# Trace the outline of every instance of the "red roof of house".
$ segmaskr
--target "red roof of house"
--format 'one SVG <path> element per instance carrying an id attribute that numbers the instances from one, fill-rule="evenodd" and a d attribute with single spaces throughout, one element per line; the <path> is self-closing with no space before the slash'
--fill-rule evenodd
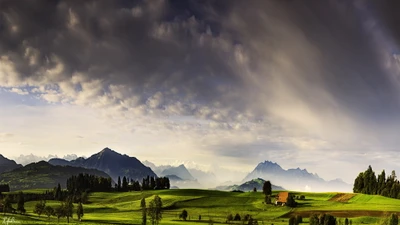
<path id="1" fill-rule="evenodd" d="M 277 198 L 277 202 L 286 203 L 287 201 L 288 195 L 289 197 L 289 192 L 280 192 L 279 194 L 278 192 Z"/>

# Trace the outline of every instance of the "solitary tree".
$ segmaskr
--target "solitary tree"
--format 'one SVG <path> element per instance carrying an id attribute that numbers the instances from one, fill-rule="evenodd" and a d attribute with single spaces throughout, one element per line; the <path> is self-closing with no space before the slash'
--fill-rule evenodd
<path id="1" fill-rule="evenodd" d="M 240 221 L 241 219 L 240 215 L 237 213 L 234 218 L 234 221 Z"/>
<path id="2" fill-rule="evenodd" d="M 345 218 L 344 225 L 349 225 L 349 219 L 347 218 Z"/>
<path id="3" fill-rule="evenodd" d="M 227 222 L 229 222 L 233 220 L 234 218 L 232 214 L 229 214 L 227 217 Z"/>
<path id="4" fill-rule="evenodd" d="M 141 202 L 141 206 L 140 204 L 142 211 L 142 225 L 146 225 L 147 223 L 147 216 L 146 207 L 146 203 L 145 198 L 142 198 Z"/>
<path id="5" fill-rule="evenodd" d="M 83 216 L 84 215 L 82 203 L 80 201 L 77 208 L 77 210 L 76 214 L 77 212 L 77 217 L 80 222 L 81 220 L 81 219 Z"/>
<path id="6" fill-rule="evenodd" d="M 185 222 L 188 216 L 188 212 L 184 209 L 179 216 L 179 218 L 184 220 Z"/>
<path id="7" fill-rule="evenodd" d="M 64 209 L 65 216 L 67 217 L 67 221 L 69 224 L 69 219 L 70 217 L 73 218 L 73 210 L 74 206 L 73 205 L 73 201 L 72 197 L 68 197 L 65 204 Z"/>
<path id="8" fill-rule="evenodd" d="M 122 189 L 123 191 L 127 191 L 128 189 L 128 181 L 126 177 L 124 175 L 122 182 Z"/>
<path id="9" fill-rule="evenodd" d="M 317 225 L 321 224 L 319 222 L 319 218 L 317 214 L 312 214 L 309 219 L 309 221 L 310 225 Z"/>
<path id="10" fill-rule="evenodd" d="M 117 191 L 120 191 L 121 189 L 121 179 L 119 175 L 118 178 L 118 182 Z"/>
<path id="11" fill-rule="evenodd" d="M 22 191 L 20 191 L 18 195 L 17 207 L 17 211 L 21 213 L 19 214 L 25 214 L 26 211 L 24 207 L 25 199 L 24 201 L 24 196 Z"/>
<path id="12" fill-rule="evenodd" d="M 89 192 L 86 191 L 82 192 L 81 197 L 81 202 L 84 204 L 88 203 L 88 193 Z"/>
<path id="13" fill-rule="evenodd" d="M 398 216 L 397 215 L 393 213 L 394 214 L 391 214 L 389 221 L 389 225 L 398 225 Z"/>
<path id="14" fill-rule="evenodd" d="M 296 205 L 296 203 L 293 197 L 293 195 L 289 194 L 287 198 L 287 204 L 286 202 L 287 206 L 291 207 L 295 207 Z"/>
<path id="15" fill-rule="evenodd" d="M 291 216 L 289 219 L 288 224 L 291 225 L 296 225 L 296 220 L 295 216 Z"/>
<path id="16" fill-rule="evenodd" d="M 65 206 L 63 202 L 61 202 L 61 205 L 56 207 L 54 211 L 55 214 L 58 220 L 59 223 L 59 220 L 61 217 L 65 217 Z"/>
<path id="17" fill-rule="evenodd" d="M 11 211 L 12 207 L 12 205 L 10 197 L 7 195 L 3 200 L 3 211 L 5 216 L 5 213 Z"/>
<path id="18" fill-rule="evenodd" d="M 149 211 L 148 213 L 151 219 L 152 225 L 158 225 L 162 218 L 162 203 L 161 199 L 157 194 L 152 201 L 150 201 L 149 207 Z"/>
<path id="19" fill-rule="evenodd" d="M 325 215 L 323 223 L 325 225 L 336 225 L 336 218 L 333 216 L 328 214 L 326 215 Z"/>
<path id="20" fill-rule="evenodd" d="M 62 192 L 60 183 L 58 183 L 58 185 L 56 189 L 55 194 L 54 193 L 55 200 L 60 200 L 58 201 L 62 200 Z"/>
<path id="21" fill-rule="evenodd" d="M 46 203 L 44 200 L 42 200 L 35 205 L 34 213 L 38 214 L 39 218 L 41 215 L 42 214 L 43 214 L 45 209 Z"/>
<path id="22" fill-rule="evenodd" d="M 263 193 L 266 195 L 271 195 L 272 193 L 272 186 L 270 181 L 265 181 L 263 187 Z"/>
<path id="23" fill-rule="evenodd" d="M 51 216 L 54 215 L 54 209 L 50 206 L 46 206 L 44 212 L 45 214 L 48 218 L 49 220 Z"/>
<path id="24" fill-rule="evenodd" d="M 296 215 L 296 225 L 301 224 L 299 223 L 303 223 L 303 219 L 301 215 Z"/>

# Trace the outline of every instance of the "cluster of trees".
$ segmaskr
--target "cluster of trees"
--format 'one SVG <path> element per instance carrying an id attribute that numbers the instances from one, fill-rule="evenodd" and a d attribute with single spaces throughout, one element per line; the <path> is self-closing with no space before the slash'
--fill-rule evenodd
<path id="1" fill-rule="evenodd" d="M 248 224 L 256 224 L 258 223 L 257 220 L 253 219 L 251 215 L 247 214 L 243 216 L 243 225 L 247 220 Z M 235 216 L 232 215 L 234 214 L 230 214 L 227 216 L 227 220 L 226 222 L 228 223 L 232 221 L 241 221 L 242 219 L 241 217 L 237 212 Z"/>
<path id="2" fill-rule="evenodd" d="M 14 209 L 12 206 L 13 199 L 9 196 L 11 195 L 6 195 L 3 199 L 3 213 L 17 212 L 21 214 L 25 214 L 26 213 L 25 206 L 24 208 L 25 201 L 23 192 L 19 192 L 17 196 L 17 209 Z"/>
<path id="3" fill-rule="evenodd" d="M 169 189 L 170 187 L 170 182 L 169 178 L 165 177 L 163 177 L 157 178 L 148 176 L 145 178 L 143 178 L 142 182 L 140 185 L 139 181 L 135 181 L 131 178 L 129 183 L 129 178 L 128 178 L 124 176 L 122 179 L 118 176 L 118 182 L 114 185 L 114 190 L 123 192 L 128 191 L 135 191 L 150 190 L 154 190 Z"/>
<path id="4" fill-rule="evenodd" d="M 319 214 L 314 214 L 310 216 L 310 225 L 336 225 L 337 223 L 336 218 L 334 216 L 327 214 L 323 214 L 317 215 Z"/>
<path id="5" fill-rule="evenodd" d="M 353 191 L 354 193 L 373 194 L 382 195 L 382 196 L 400 199 L 400 183 L 397 179 L 394 169 L 391 174 L 387 178 L 384 169 L 377 177 L 371 166 L 370 165 L 366 171 L 360 173 L 357 177 L 354 182 Z"/>
<path id="6" fill-rule="evenodd" d="M 146 225 L 147 223 L 147 216 L 151 217 L 150 218 L 151 225 L 158 225 L 162 218 L 162 202 L 161 198 L 157 195 L 156 195 L 153 200 L 151 200 L 147 208 L 145 199 L 144 197 L 141 201 L 142 217 L 142 225 Z"/>
<path id="7" fill-rule="evenodd" d="M 49 200 L 55 200 L 55 191 L 51 190 L 47 190 L 42 193 L 26 193 L 22 192 L 25 201 L 30 201 Z M 20 192 L 16 193 L 9 193 L 6 195 L 0 195 L 0 197 L 4 197 L 7 196 L 10 200 L 11 202 L 16 203 L 20 197 Z M 65 191 L 63 193 L 65 196 Z"/>
<path id="8" fill-rule="evenodd" d="M 57 217 L 59 223 L 60 218 L 67 218 L 67 221 L 69 224 L 70 218 L 73 218 L 74 208 L 73 201 L 73 197 L 69 197 L 64 200 L 60 202 L 60 205 L 54 208 L 49 205 L 46 205 L 46 201 L 42 200 L 36 204 L 34 209 L 34 213 L 38 214 L 39 217 L 43 214 L 47 216 L 50 220 L 51 215 Z M 79 221 L 80 221 L 84 214 L 83 210 L 83 206 L 81 202 L 79 202 L 76 210 L 76 214 Z"/>
<path id="9" fill-rule="evenodd" d="M 339 218 L 337 221 L 337 225 L 352 225 L 352 220 L 347 218 L 346 217 L 343 224 L 343 221 Z"/>
<path id="10" fill-rule="evenodd" d="M 170 181 L 168 177 L 164 177 L 156 178 L 147 176 L 147 178 L 143 178 L 142 185 L 142 190 L 152 190 L 157 189 L 155 190 L 165 189 L 169 189 L 170 187 Z"/>
<path id="11" fill-rule="evenodd" d="M 79 173 L 81 174 L 71 176 L 71 177 L 67 179 L 66 184 L 67 190 L 71 193 L 93 192 L 105 192 L 110 191 L 112 186 L 111 183 L 112 182 L 111 178 L 107 178 L 89 174 L 85 174 Z"/>
<path id="12" fill-rule="evenodd" d="M 303 220 L 302 216 L 298 215 L 294 216 L 292 216 L 290 217 L 288 222 L 289 224 L 290 225 L 297 225 L 303 222 Z"/>

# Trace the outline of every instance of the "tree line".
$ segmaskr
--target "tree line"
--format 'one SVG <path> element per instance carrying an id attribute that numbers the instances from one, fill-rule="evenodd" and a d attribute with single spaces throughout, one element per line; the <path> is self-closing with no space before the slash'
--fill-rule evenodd
<path id="1" fill-rule="evenodd" d="M 76 193 L 89 192 L 106 192 L 111 191 L 111 186 L 112 188 L 111 182 L 112 182 L 111 178 L 100 177 L 95 175 L 90 174 L 86 174 L 80 173 L 81 174 L 71 176 L 71 177 L 67 179 L 66 184 L 67 190 L 68 190 L 70 194 Z"/>
<path id="2" fill-rule="evenodd" d="M 396 176 L 394 169 L 391 174 L 387 177 L 384 169 L 377 177 L 375 173 L 370 165 L 367 170 L 359 174 L 356 178 L 354 182 L 353 191 L 355 193 L 359 193 L 375 195 L 375 194 L 380 195 L 387 197 L 400 199 L 400 183 Z"/>

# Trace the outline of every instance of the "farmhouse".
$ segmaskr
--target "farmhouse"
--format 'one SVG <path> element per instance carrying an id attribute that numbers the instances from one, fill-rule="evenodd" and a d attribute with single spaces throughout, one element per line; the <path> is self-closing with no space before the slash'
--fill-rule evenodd
<path id="1" fill-rule="evenodd" d="M 275 205 L 281 205 L 283 206 L 287 204 L 287 200 L 289 196 L 289 192 L 280 192 L 276 197 Z"/>

